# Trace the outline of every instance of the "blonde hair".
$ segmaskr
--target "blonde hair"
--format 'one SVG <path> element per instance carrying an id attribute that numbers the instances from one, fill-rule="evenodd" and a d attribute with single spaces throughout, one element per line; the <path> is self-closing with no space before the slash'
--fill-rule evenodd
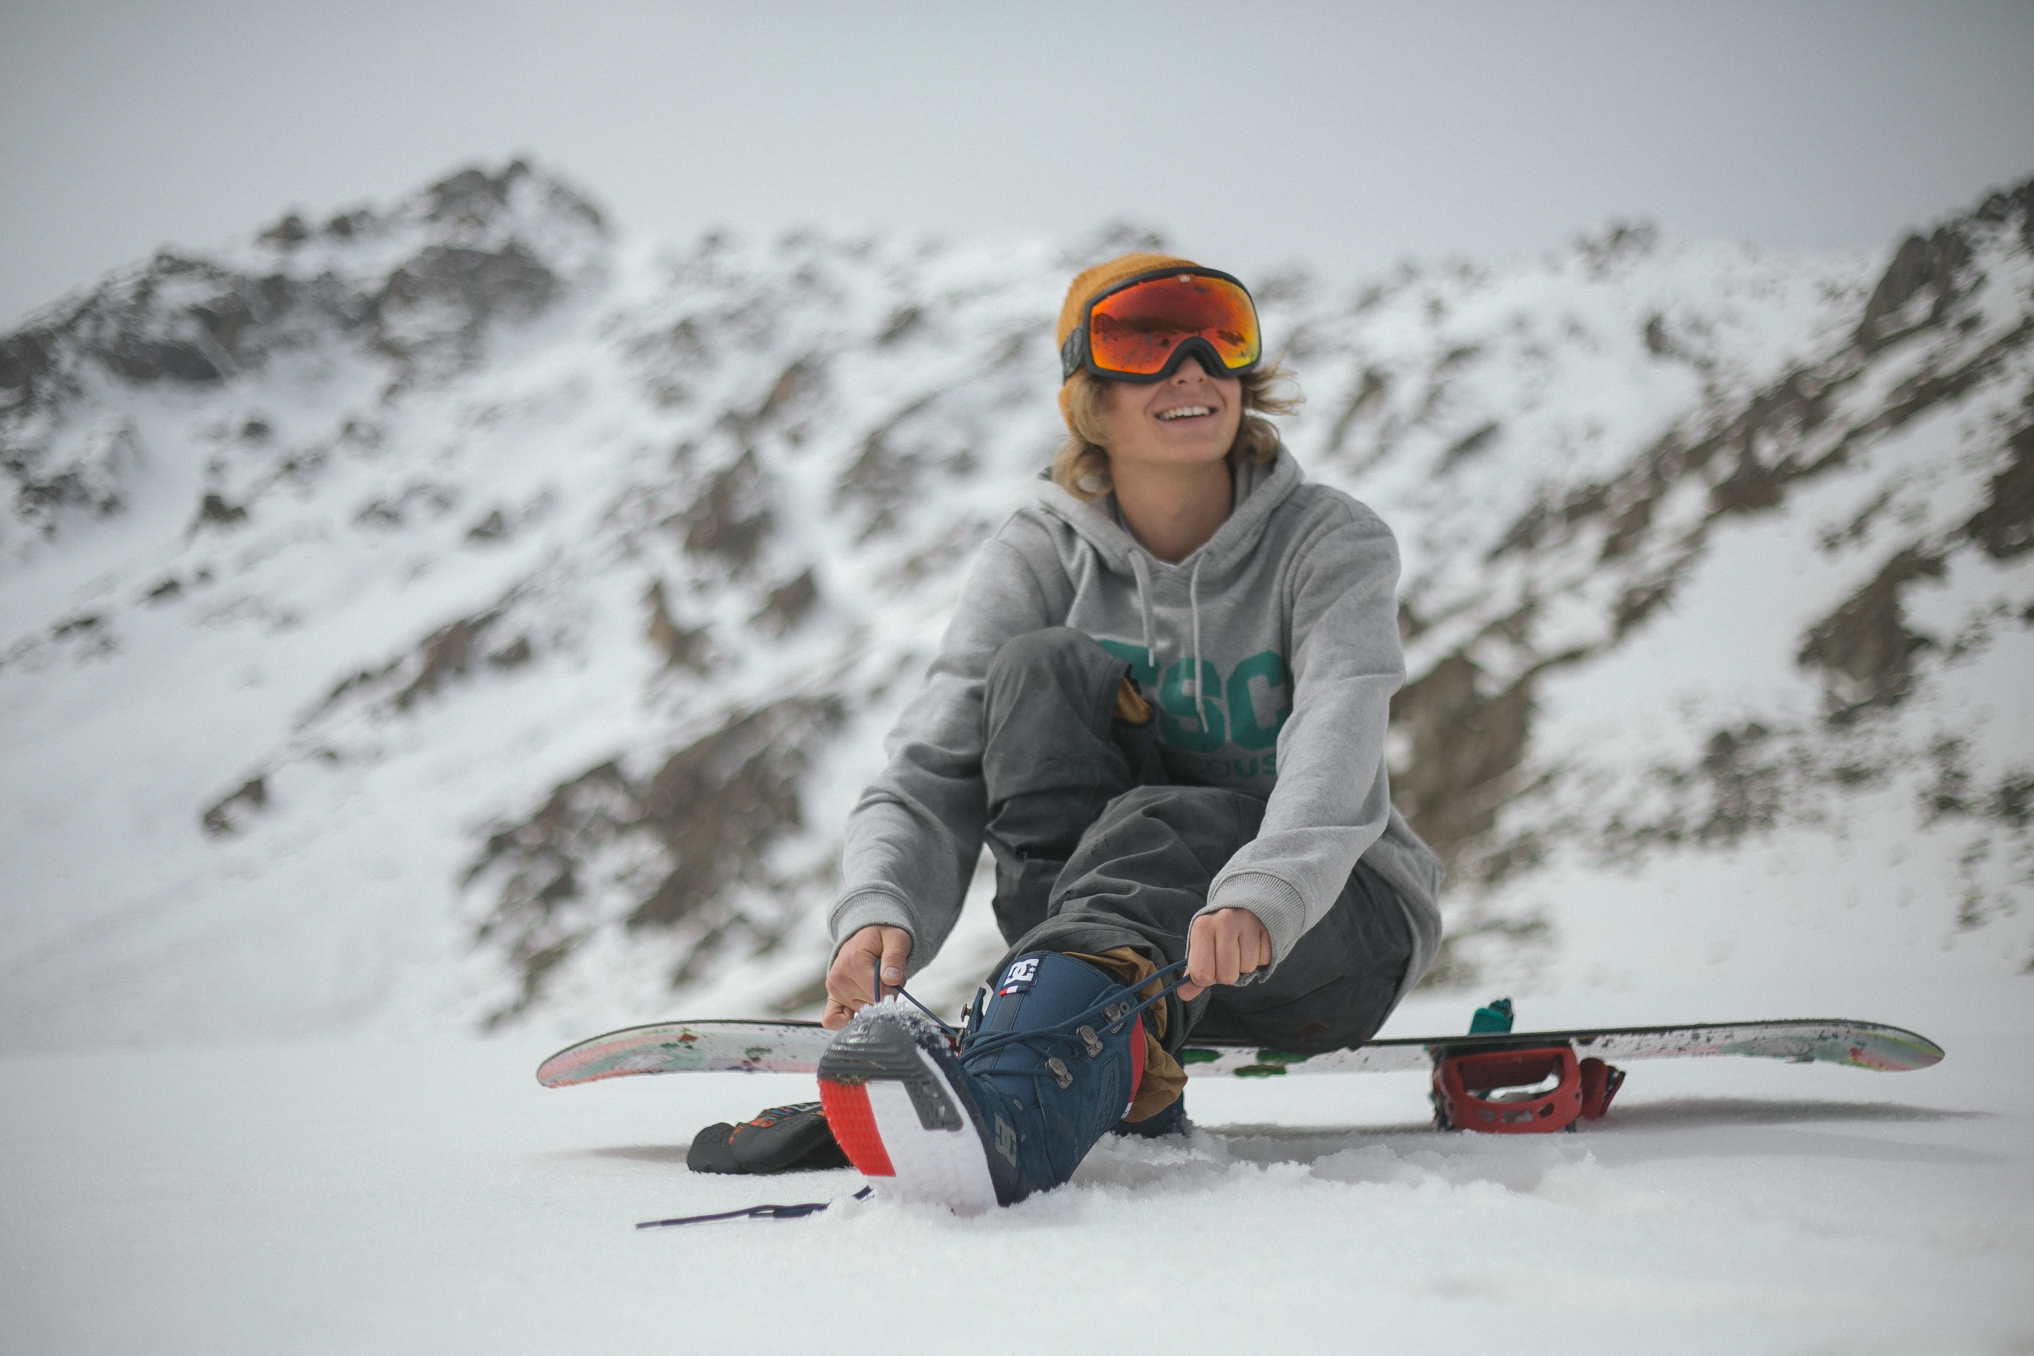
<path id="1" fill-rule="evenodd" d="M 1109 493 L 1112 487 L 1102 416 L 1107 383 L 1083 369 L 1073 374 L 1066 386 L 1066 412 L 1072 431 L 1055 454 L 1050 473 L 1052 481 L 1073 497 L 1094 502 Z M 1263 463 L 1274 459 L 1282 441 L 1276 428 L 1263 415 L 1288 415 L 1304 403 L 1293 377 L 1276 361 L 1241 376 L 1243 413 L 1236 438 L 1227 455 L 1232 466 L 1245 462 Z"/>

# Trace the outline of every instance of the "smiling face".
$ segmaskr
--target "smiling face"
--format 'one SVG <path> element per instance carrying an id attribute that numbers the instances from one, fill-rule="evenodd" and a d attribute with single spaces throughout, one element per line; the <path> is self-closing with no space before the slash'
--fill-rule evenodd
<path id="1" fill-rule="evenodd" d="M 1107 435 L 1102 441 L 1114 470 L 1130 463 L 1153 469 L 1193 467 L 1224 458 L 1235 441 L 1243 414 L 1242 383 L 1238 378 L 1209 376 L 1194 357 L 1186 357 L 1169 377 L 1152 385 L 1110 381 L 1104 383 L 1101 420 Z"/>

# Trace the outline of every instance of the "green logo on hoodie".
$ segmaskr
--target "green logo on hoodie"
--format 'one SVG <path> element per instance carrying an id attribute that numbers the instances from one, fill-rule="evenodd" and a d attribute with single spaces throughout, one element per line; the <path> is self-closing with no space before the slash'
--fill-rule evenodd
<path id="1" fill-rule="evenodd" d="M 1103 638 L 1097 642 L 1109 653 L 1130 664 L 1130 675 L 1148 695 L 1155 690 L 1161 742 L 1187 752 L 1210 753 L 1231 742 L 1247 750 L 1273 749 L 1280 729 L 1291 712 L 1291 691 L 1283 658 L 1268 649 L 1241 661 L 1225 680 L 1213 661 L 1202 660 L 1200 676 L 1202 701 L 1195 698 L 1192 658 L 1181 658 L 1168 667 L 1161 678 L 1145 647 Z M 1205 729 L 1200 718 L 1205 709 Z"/>

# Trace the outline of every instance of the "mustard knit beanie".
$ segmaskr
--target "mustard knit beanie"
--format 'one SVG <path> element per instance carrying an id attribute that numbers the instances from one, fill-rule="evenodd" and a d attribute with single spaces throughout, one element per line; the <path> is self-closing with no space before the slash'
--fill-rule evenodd
<path id="1" fill-rule="evenodd" d="M 1175 267 L 1200 267 L 1193 261 L 1177 257 L 1132 251 L 1078 273 L 1070 285 L 1062 306 L 1055 335 L 1055 354 L 1063 346 L 1068 336 L 1079 322 L 1085 305 L 1099 293 L 1137 274 Z M 1070 375 L 1063 383 L 1058 403 L 1069 431 L 1073 431 L 1069 400 Z"/>

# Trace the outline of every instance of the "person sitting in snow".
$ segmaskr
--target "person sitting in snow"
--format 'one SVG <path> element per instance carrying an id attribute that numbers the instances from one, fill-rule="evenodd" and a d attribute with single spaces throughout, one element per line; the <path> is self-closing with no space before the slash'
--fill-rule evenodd
<path id="1" fill-rule="evenodd" d="M 884 1193 L 980 1209 L 1062 1184 L 1106 1131 L 1156 1135 L 1184 1129 L 1183 1071 L 1173 1056 L 1191 1032 L 1307 1053 L 1362 1044 L 1431 964 L 1440 936 L 1438 861 L 1391 805 L 1384 754 L 1389 699 L 1405 678 L 1396 614 L 1397 552 L 1393 534 L 1369 507 L 1304 477 L 1263 413 L 1289 413 L 1280 367 L 1264 364 L 1254 302 L 1238 280 L 1184 259 L 1132 252 L 1079 274 L 1058 317 L 1067 436 L 1035 506 L 1017 510 L 980 552 L 924 689 L 889 736 L 890 764 L 862 796 L 848 822 L 823 1025 L 841 1029 L 818 1067 L 824 1116 L 845 1155 Z M 995 914 L 1009 949 L 959 1044 L 892 995 L 934 956 L 954 925 L 985 839 L 996 863 Z"/>

